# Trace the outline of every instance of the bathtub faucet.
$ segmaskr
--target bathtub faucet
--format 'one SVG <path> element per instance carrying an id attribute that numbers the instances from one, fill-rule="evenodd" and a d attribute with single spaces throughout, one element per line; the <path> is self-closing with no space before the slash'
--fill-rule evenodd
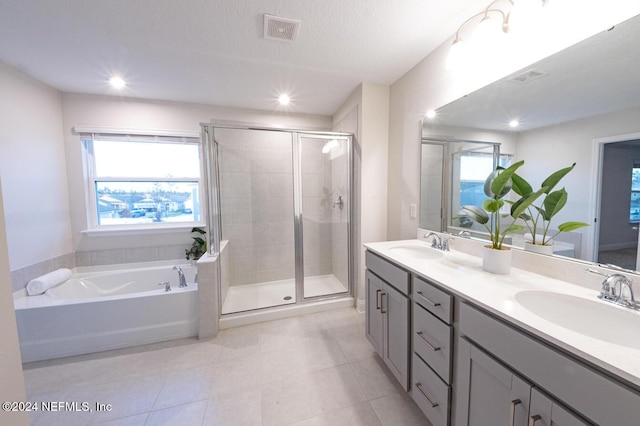
<path id="1" fill-rule="evenodd" d="M 187 284 L 185 276 L 183 271 L 180 266 L 175 265 L 172 269 L 178 271 L 179 282 L 179 286 L 180 288 L 187 287 Z"/>

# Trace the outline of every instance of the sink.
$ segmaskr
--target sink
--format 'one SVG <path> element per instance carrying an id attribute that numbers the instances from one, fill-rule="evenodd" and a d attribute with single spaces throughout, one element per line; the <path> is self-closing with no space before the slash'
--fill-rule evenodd
<path id="1" fill-rule="evenodd" d="M 416 245 L 406 244 L 408 245 L 402 245 L 394 246 L 389 249 L 392 253 L 403 256 L 424 259 L 437 259 L 443 257 L 443 253 L 437 250 L 426 246 Z"/>
<path id="2" fill-rule="evenodd" d="M 515 299 L 519 304 L 532 313 L 559 326 L 592 338 L 631 348 L 640 349 L 640 339 L 636 338 L 638 329 L 640 329 L 640 313 L 626 308 L 613 305 L 595 298 L 591 300 L 576 296 L 544 291 L 523 291 L 516 294 Z"/>

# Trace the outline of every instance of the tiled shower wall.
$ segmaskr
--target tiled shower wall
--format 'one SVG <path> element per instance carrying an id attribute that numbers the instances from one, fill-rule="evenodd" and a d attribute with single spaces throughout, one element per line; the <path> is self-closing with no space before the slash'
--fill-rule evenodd
<path id="1" fill-rule="evenodd" d="M 286 133 L 246 130 L 216 129 L 216 139 L 219 144 L 221 197 L 223 239 L 229 240 L 230 264 L 230 285 L 250 284 L 294 278 L 295 272 L 292 136 Z M 337 149 L 331 154 L 323 154 L 322 149 L 327 140 L 304 139 L 301 157 L 303 194 L 304 263 L 306 276 L 333 274 L 347 285 L 347 239 L 348 201 L 346 148 Z M 339 194 L 344 198 L 345 206 L 342 210 L 333 206 Z"/>
<path id="2" fill-rule="evenodd" d="M 216 129 L 215 136 L 219 146 L 221 215 L 223 239 L 227 240 L 230 257 L 230 286 L 294 278 L 293 176 L 291 135 L 284 133 L 252 130 Z"/>

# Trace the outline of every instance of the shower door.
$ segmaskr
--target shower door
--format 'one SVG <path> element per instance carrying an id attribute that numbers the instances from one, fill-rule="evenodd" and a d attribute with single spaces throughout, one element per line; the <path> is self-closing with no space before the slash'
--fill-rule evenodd
<path id="1" fill-rule="evenodd" d="M 349 292 L 350 196 L 350 137 L 330 135 L 298 134 L 298 182 L 300 186 L 296 206 L 296 219 L 298 223 L 297 244 L 298 254 L 303 253 L 298 262 L 297 292 L 305 299 L 331 295 L 343 294 Z"/>
<path id="2" fill-rule="evenodd" d="M 208 212 L 207 217 L 213 253 L 219 255 L 220 308 L 223 315 L 347 294 L 351 291 L 350 258 L 351 136 L 343 134 L 298 132 L 272 129 L 237 128 L 203 124 L 205 169 Z"/>

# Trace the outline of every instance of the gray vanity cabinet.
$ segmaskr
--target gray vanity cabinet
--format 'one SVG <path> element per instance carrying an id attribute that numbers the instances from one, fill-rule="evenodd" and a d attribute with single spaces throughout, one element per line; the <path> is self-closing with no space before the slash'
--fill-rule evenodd
<path id="1" fill-rule="evenodd" d="M 488 355 L 465 339 L 460 339 L 457 348 L 457 370 L 458 368 L 456 426 L 479 426 L 500 425 L 519 426 L 526 425 L 529 412 L 531 385 L 523 379 Z"/>
<path id="2" fill-rule="evenodd" d="M 366 283 L 366 304 L 367 308 L 366 319 L 366 336 L 390 370 L 405 390 L 408 390 L 409 382 L 409 328 L 410 302 L 407 294 L 409 277 L 407 272 L 384 260 L 368 252 L 366 258 L 367 271 L 365 275 Z"/>
<path id="3" fill-rule="evenodd" d="M 535 426 L 586 426 L 590 425 L 569 411 L 565 409 L 558 403 L 551 398 L 542 393 L 543 392 L 534 387 L 531 392 L 529 423 Z"/>
<path id="4" fill-rule="evenodd" d="M 521 426 L 588 426 L 589 424 L 578 417 L 505 366 L 462 337 L 458 346 L 458 368 L 459 378 L 458 382 L 459 396 L 456 421 L 456 426 L 476 426 L 498 425 Z"/>

